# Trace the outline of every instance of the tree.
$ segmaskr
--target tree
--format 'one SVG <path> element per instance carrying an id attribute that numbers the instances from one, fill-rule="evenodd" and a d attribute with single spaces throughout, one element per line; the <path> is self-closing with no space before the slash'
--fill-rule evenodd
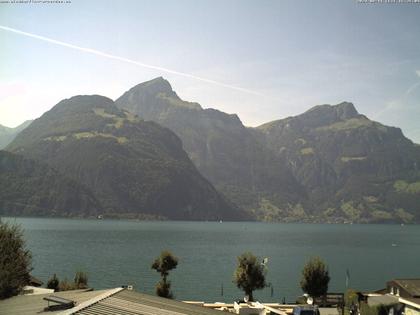
<path id="1" fill-rule="evenodd" d="M 54 291 L 57 291 L 59 287 L 59 280 L 55 273 L 47 282 L 47 288 L 50 289 L 54 289 Z"/>
<path id="2" fill-rule="evenodd" d="M 32 257 L 30 251 L 26 249 L 23 233 L 19 225 L 6 223 L 0 220 L 0 295 L 0 299 L 4 299 L 18 294 L 24 286 L 28 284 L 30 280 L 31 262 Z"/>
<path id="3" fill-rule="evenodd" d="M 239 289 L 243 290 L 248 297 L 249 297 L 249 301 L 253 301 L 253 291 L 259 289 L 264 289 L 267 285 L 265 279 L 266 274 L 266 270 L 263 264 L 250 252 L 247 252 L 237 257 L 238 264 L 234 274 L 234 281 Z"/>
<path id="4" fill-rule="evenodd" d="M 75 275 L 74 281 L 76 290 L 77 289 L 84 289 L 88 288 L 87 282 L 88 284 L 88 278 L 86 273 L 81 271 L 77 271 Z"/>
<path id="5" fill-rule="evenodd" d="M 170 287 L 171 283 L 167 279 L 168 274 L 169 276 L 169 271 L 176 268 L 178 264 L 178 258 L 174 256 L 171 252 L 167 251 L 162 251 L 159 257 L 155 259 L 154 263 L 152 264 L 152 268 L 159 272 L 162 278 L 156 285 L 156 295 L 167 298 L 172 298 L 173 296 L 172 292 L 170 291 Z"/>
<path id="6" fill-rule="evenodd" d="M 330 280 L 328 269 L 325 263 L 318 257 L 314 257 L 309 260 L 304 267 L 302 271 L 302 278 L 300 284 L 303 291 L 308 294 L 312 297 L 318 297 L 325 296 L 328 291 L 328 284 Z"/>

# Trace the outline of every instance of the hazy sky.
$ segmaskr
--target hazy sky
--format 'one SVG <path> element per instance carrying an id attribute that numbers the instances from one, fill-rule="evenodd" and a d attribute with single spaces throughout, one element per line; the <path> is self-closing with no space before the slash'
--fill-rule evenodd
<path id="1" fill-rule="evenodd" d="M 225 0 L 117 1 L 71 0 L 71 4 L 21 3 L 0 3 L 0 25 L 77 46 L 92 49 L 103 54 L 94 54 L 0 29 L 0 124 L 13 127 L 28 119 L 36 118 L 64 98 L 79 94 L 100 94 L 115 99 L 134 85 L 158 76 L 167 78 L 181 98 L 230 113 L 237 113 L 245 125 L 255 126 L 265 122 L 298 114 L 317 104 L 334 104 L 345 100 L 353 102 L 360 113 L 385 124 L 401 127 L 405 135 L 420 144 L 420 4 L 363 4 L 353 0 L 303 1 L 241 1 Z M 121 60 L 113 59 L 108 56 L 116 56 L 163 69 L 153 69 Z M 223 86 L 199 80 L 193 77 L 209 79 L 230 86 Z M 164 69 L 187 73 L 190 77 L 164 71 Z"/>

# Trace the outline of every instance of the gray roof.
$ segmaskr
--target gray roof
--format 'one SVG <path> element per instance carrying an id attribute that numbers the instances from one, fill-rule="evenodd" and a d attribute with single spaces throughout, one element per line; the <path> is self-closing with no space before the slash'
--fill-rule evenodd
<path id="1" fill-rule="evenodd" d="M 375 306 L 383 304 L 383 305 L 387 305 L 392 304 L 400 302 L 399 301 L 397 296 L 387 295 L 382 295 L 378 296 L 369 296 L 368 299 L 368 305 L 371 306 Z"/>
<path id="2" fill-rule="evenodd" d="M 96 315 L 100 314 L 109 315 L 113 314 L 126 315 L 144 314 L 149 315 L 219 315 L 223 314 L 219 311 L 199 306 L 173 300 L 158 297 L 127 290 L 123 290 L 113 295 L 83 309 L 75 313 L 81 315 Z"/>
<path id="3" fill-rule="evenodd" d="M 52 296 L 56 296 L 70 300 L 72 300 L 79 304 L 89 300 L 110 290 L 89 291 L 83 290 L 73 290 L 71 291 L 57 292 L 48 294 L 30 295 L 22 295 L 3 300 L 0 300 L 0 315 L 22 315 L 45 314 L 57 314 L 61 311 L 53 311 L 44 312 L 44 308 L 48 306 L 48 302 L 42 299 L 45 297 Z"/>
<path id="4" fill-rule="evenodd" d="M 393 281 L 403 288 L 413 297 L 420 297 L 420 279 L 395 279 Z"/>
<path id="5" fill-rule="evenodd" d="M 94 291 L 77 290 L 35 295 L 23 295 L 14 297 L 0 301 L 0 315 L 15 315 L 62 314 L 68 315 L 72 314 L 87 315 L 109 315 L 113 314 L 124 315 L 135 315 L 137 314 L 150 315 L 219 315 L 224 314 L 219 311 L 199 306 L 173 300 L 162 298 L 120 288 Z M 57 296 L 68 300 L 72 300 L 76 302 L 76 306 L 72 309 L 45 312 L 44 309 L 49 303 L 43 299 L 49 296 Z"/>

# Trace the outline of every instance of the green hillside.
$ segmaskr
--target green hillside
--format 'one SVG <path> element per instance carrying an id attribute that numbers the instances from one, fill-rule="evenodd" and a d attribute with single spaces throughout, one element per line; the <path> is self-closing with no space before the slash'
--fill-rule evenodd
<path id="1" fill-rule="evenodd" d="M 262 125 L 256 129 L 268 147 L 272 147 L 279 157 L 287 160 L 297 180 L 305 187 L 309 197 L 309 206 L 317 213 L 358 222 L 368 222 L 411 221 L 420 219 L 420 191 L 416 189 L 420 179 L 420 148 L 404 136 L 399 128 L 385 126 L 370 120 L 357 112 L 353 104 L 345 102 L 334 106 L 328 105 L 317 106 L 299 116 L 292 117 Z"/>
<path id="2" fill-rule="evenodd" d="M 171 131 L 153 122 L 145 122 L 129 112 L 119 110 L 109 98 L 94 96 L 78 96 L 62 101 L 20 133 L 6 149 L 45 163 L 88 188 L 102 205 L 102 212 L 108 216 L 197 220 L 239 220 L 247 218 L 245 214 L 219 194 L 209 182 L 199 174 L 183 149 L 180 139 Z"/>
<path id="3" fill-rule="evenodd" d="M 6 151 L 0 151 L 0 214 L 13 216 L 20 215 L 34 216 L 38 215 L 61 216 L 94 216 L 100 213 L 100 204 L 89 190 L 75 181 L 65 177 L 46 165 Z"/>

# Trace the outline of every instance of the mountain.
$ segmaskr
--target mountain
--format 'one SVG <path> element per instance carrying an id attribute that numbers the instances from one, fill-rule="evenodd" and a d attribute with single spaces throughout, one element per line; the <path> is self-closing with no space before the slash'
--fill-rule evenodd
<path id="1" fill-rule="evenodd" d="M 26 121 L 20 125 L 14 128 L 11 128 L 0 125 L 0 150 L 5 148 L 10 142 L 12 142 L 16 135 L 24 129 L 31 124 L 32 120 L 28 120 Z"/>
<path id="2" fill-rule="evenodd" d="M 53 169 L 42 163 L 37 162 L 9 152 L 4 151 L 0 151 L 0 215 L 30 215 L 85 216 L 89 216 L 97 214 L 100 210 L 100 204 L 89 190 L 72 180 L 63 176 Z"/>
<path id="3" fill-rule="evenodd" d="M 267 204 L 269 200 L 286 207 L 290 204 L 296 204 L 300 200 L 305 198 L 305 191 L 295 179 L 286 162 L 273 154 L 272 150 L 259 140 L 252 130 L 244 126 L 237 115 L 230 115 L 214 109 L 204 109 L 197 103 L 184 102 L 174 91 L 168 81 L 160 77 L 153 80 L 137 85 L 125 93 L 115 102 L 118 107 L 138 115 L 145 120 L 154 121 L 174 131 L 182 140 L 183 146 L 200 172 L 231 200 L 250 211 L 260 206 L 260 202 Z"/>
<path id="4" fill-rule="evenodd" d="M 7 150 L 47 164 L 62 174 L 87 187 L 101 204 L 103 213 L 108 216 L 197 220 L 239 220 L 247 218 L 245 214 L 219 194 L 211 184 L 199 173 L 182 148 L 181 140 L 171 131 L 153 122 L 145 122 L 129 112 L 118 109 L 112 100 L 102 96 L 76 96 L 62 101 L 20 133 L 7 148 Z"/>
<path id="5" fill-rule="evenodd" d="M 314 210 L 322 215 L 341 217 L 345 220 L 361 222 L 380 221 L 411 221 L 420 218 L 420 168 L 420 147 L 405 137 L 399 128 L 385 126 L 358 113 L 353 104 L 346 102 L 333 106 L 329 105 L 317 106 L 300 115 L 268 123 L 255 129 L 261 134 L 267 146 L 273 148 L 277 156 L 286 160 L 296 179 L 305 187 Z"/>
<path id="6" fill-rule="evenodd" d="M 200 172 L 214 184 L 217 189 L 261 220 L 335 222 L 405 222 L 420 221 L 419 193 L 420 179 L 418 167 L 420 163 L 420 147 L 404 137 L 400 129 L 382 125 L 358 113 L 353 104 L 345 102 L 334 106 L 328 105 L 317 106 L 300 115 L 268 123 L 256 128 L 248 128 L 243 125 L 237 115 L 231 115 L 212 109 L 203 109 L 199 104 L 183 101 L 172 89 L 170 83 L 161 77 L 135 86 L 115 101 L 118 107 L 134 113 L 146 120 L 151 120 L 171 129 L 181 138 L 184 148 Z"/>

